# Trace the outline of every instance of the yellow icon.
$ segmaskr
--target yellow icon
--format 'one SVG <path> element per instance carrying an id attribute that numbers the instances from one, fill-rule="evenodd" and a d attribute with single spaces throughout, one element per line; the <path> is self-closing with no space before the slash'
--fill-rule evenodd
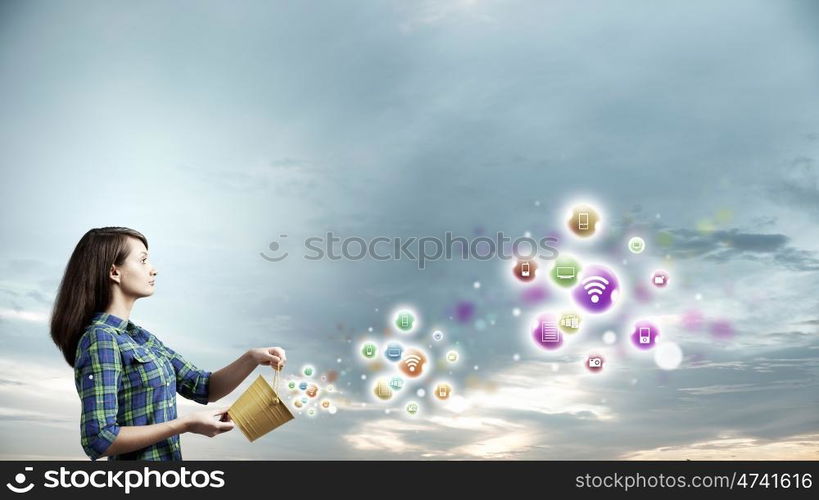
<path id="1" fill-rule="evenodd" d="M 380 379 L 377 383 L 374 392 L 376 396 L 380 399 L 384 400 L 388 400 L 392 397 L 393 393 L 386 380 Z"/>
<path id="2" fill-rule="evenodd" d="M 565 313 L 561 315 L 559 322 L 559 327 L 561 331 L 568 334 L 575 333 L 579 330 L 580 326 L 581 319 L 579 315 L 575 313 Z"/>

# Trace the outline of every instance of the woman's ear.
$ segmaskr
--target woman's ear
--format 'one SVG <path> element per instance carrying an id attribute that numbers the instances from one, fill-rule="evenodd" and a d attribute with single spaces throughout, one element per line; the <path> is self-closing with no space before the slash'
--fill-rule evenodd
<path id="1" fill-rule="evenodd" d="M 120 282 L 121 276 L 116 266 L 112 264 L 109 274 L 110 279 L 119 284 Z"/>

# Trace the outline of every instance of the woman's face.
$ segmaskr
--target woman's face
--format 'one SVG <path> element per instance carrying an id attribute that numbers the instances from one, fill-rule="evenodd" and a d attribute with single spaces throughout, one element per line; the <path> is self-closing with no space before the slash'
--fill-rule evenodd
<path id="1" fill-rule="evenodd" d="M 129 253 L 122 265 L 112 267 L 112 279 L 118 280 L 121 291 L 127 296 L 138 298 L 149 296 L 153 294 L 155 285 L 155 278 L 157 274 L 157 270 L 153 266 L 148 259 L 148 252 L 141 240 L 129 236 L 128 241 Z"/>

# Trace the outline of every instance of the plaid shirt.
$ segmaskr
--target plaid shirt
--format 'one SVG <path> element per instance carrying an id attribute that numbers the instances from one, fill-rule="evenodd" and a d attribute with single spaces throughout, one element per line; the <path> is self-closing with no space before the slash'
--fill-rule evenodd
<path id="1" fill-rule="evenodd" d="M 75 358 L 75 383 L 82 405 L 81 426 L 81 444 L 86 454 L 93 460 L 98 459 L 117 437 L 121 426 L 149 425 L 177 419 L 176 393 L 203 404 L 207 404 L 211 372 L 200 370 L 165 345 L 154 335 L 131 322 L 106 313 L 96 313 L 80 339 Z M 182 460 L 179 436 L 175 435 L 145 448 L 109 458 L 109 460 Z"/>

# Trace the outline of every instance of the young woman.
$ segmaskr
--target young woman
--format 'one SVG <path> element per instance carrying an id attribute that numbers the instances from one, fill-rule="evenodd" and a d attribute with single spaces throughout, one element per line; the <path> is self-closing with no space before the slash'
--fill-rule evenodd
<path id="1" fill-rule="evenodd" d="M 51 320 L 51 335 L 68 363 L 74 368 L 76 386 L 81 402 L 81 445 L 92 461 L 106 455 L 111 460 L 182 460 L 179 435 L 187 431 L 212 437 L 234 428 L 223 408 L 178 417 L 176 407 L 176 392 L 201 404 L 217 401 L 232 391 L 259 365 L 268 365 L 279 371 L 286 363 L 285 350 L 279 347 L 254 348 L 247 351 L 232 363 L 215 372 L 200 370 L 149 332 L 129 320 L 135 300 L 153 295 L 158 271 L 149 263 L 147 239 L 137 231 L 121 227 L 90 229 L 81 239 L 72 253 L 58 292 Z"/>

